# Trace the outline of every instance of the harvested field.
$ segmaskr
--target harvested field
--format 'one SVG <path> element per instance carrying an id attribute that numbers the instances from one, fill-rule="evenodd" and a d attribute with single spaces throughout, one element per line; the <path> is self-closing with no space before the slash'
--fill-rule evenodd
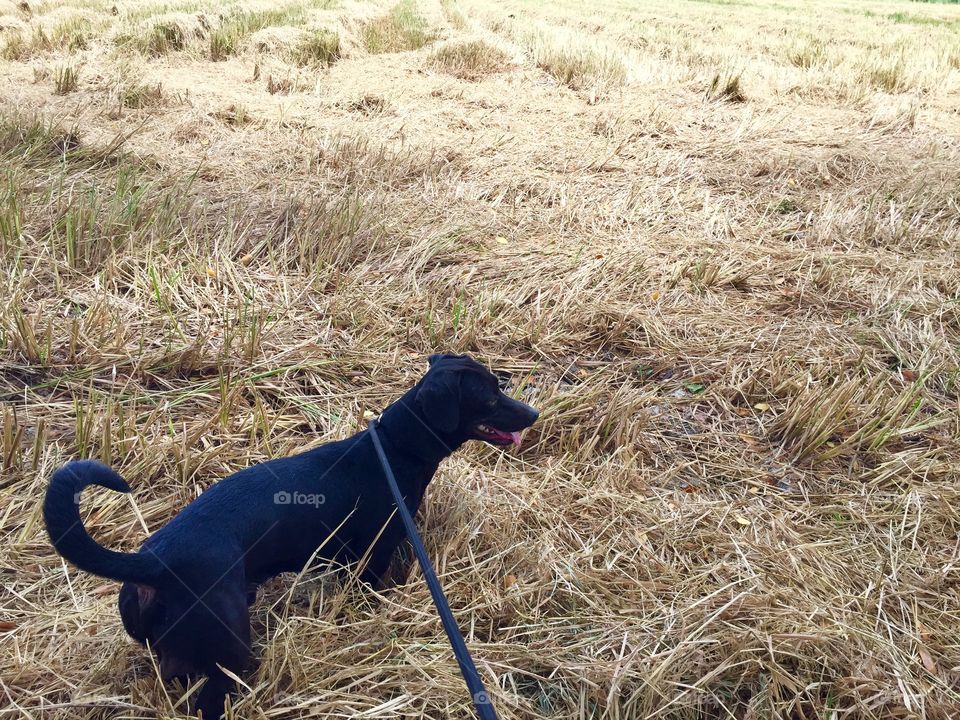
<path id="1" fill-rule="evenodd" d="M 39 506 L 52 470 L 72 457 L 102 458 L 130 480 L 132 495 L 88 490 L 81 509 L 99 543 L 131 551 L 213 481 L 241 467 L 350 435 L 417 379 L 432 351 L 465 352 L 512 376 L 512 392 L 543 411 L 518 451 L 472 443 L 442 465 L 417 521 L 501 718 L 956 719 L 960 690 L 960 5 L 876 0 L 749 1 L 317 0 L 282 2 L 0 0 L 0 718 L 174 717 L 185 710 L 184 689 L 160 683 L 154 659 L 124 634 L 116 608 L 117 585 L 74 570 L 51 550 Z M 357 717 L 472 718 L 471 704 L 418 569 L 402 584 L 374 595 L 317 568 L 269 582 L 252 611 L 255 648 L 262 661 L 231 709 L 234 718 Z"/>

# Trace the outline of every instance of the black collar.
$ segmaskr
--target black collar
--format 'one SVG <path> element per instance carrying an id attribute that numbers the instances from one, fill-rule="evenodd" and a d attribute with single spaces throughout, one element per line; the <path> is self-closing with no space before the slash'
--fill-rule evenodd
<path id="1" fill-rule="evenodd" d="M 445 458 L 454 452 L 463 444 L 463 440 L 457 441 L 447 437 L 441 437 L 429 425 L 419 412 L 415 401 L 417 386 L 403 396 L 384 410 L 378 422 L 378 428 L 382 437 L 387 440 L 391 450 L 425 464 L 435 467 Z"/>

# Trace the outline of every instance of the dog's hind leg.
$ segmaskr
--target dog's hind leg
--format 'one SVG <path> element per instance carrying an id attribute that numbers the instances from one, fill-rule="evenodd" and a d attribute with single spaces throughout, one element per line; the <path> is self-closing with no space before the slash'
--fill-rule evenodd
<path id="1" fill-rule="evenodd" d="M 226 670 L 235 675 L 241 675 L 251 668 L 250 629 L 247 584 L 239 581 L 231 591 L 208 596 L 205 608 L 208 612 L 206 628 L 201 631 L 209 651 L 204 658 L 201 670 L 208 678 L 194 702 L 196 710 L 201 711 L 205 720 L 215 720 L 221 717 L 224 711 L 225 696 L 235 694 L 235 683 L 222 669 Z"/>
<path id="2" fill-rule="evenodd" d="M 236 688 L 233 680 L 218 668 L 208 674 L 208 678 L 197 697 L 195 703 L 195 709 L 204 720 L 218 720 L 224 715 L 226 696 L 234 694 Z"/>

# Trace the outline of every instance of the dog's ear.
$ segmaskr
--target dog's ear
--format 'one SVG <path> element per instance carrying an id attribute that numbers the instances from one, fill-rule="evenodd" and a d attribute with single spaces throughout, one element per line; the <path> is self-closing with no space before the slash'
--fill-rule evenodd
<path id="1" fill-rule="evenodd" d="M 148 618 L 155 608 L 156 600 L 156 589 L 151 586 L 129 583 L 124 583 L 121 588 L 118 599 L 118 606 L 124 628 L 129 635 L 142 644 L 146 644 L 149 635 Z"/>
<path id="2" fill-rule="evenodd" d="M 453 432 L 459 424 L 460 390 L 459 381 L 460 377 L 459 373 L 448 370 L 429 373 L 425 378 L 416 396 L 416 401 L 423 412 L 429 424 L 433 425 L 442 432 L 447 433 Z"/>
<path id="3" fill-rule="evenodd" d="M 153 604 L 156 599 L 156 590 L 153 586 L 142 584 L 136 584 L 137 596 L 142 607 L 147 607 Z"/>

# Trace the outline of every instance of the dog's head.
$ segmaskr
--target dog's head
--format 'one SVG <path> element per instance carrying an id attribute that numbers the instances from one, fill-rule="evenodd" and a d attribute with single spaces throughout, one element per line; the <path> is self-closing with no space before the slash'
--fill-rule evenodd
<path id="1" fill-rule="evenodd" d="M 189 649 L 193 639 L 188 637 L 189 630 L 187 614 L 190 607 L 178 593 L 168 591 L 166 584 L 158 586 L 129 583 L 123 583 L 118 601 L 122 622 L 129 635 L 144 645 L 148 644 L 158 656 L 161 676 L 166 681 L 179 677 L 190 676 L 200 671 L 191 657 Z"/>
<path id="2" fill-rule="evenodd" d="M 128 634 L 141 643 L 149 646 L 157 655 L 161 677 L 166 681 L 209 672 L 218 663 L 236 662 L 248 651 L 242 639 L 249 635 L 245 600 L 234 592 L 228 593 L 213 587 L 200 601 L 175 577 L 164 577 L 157 585 L 124 583 L 120 591 L 118 602 L 122 622 Z"/>
<path id="3" fill-rule="evenodd" d="M 416 401 L 423 418 L 437 434 L 454 442 L 475 439 L 498 445 L 520 444 L 520 432 L 534 423 L 540 414 L 536 409 L 505 394 L 500 390 L 498 378 L 485 367 L 466 355 L 437 354 L 429 357 L 430 368 L 418 385 Z"/>

